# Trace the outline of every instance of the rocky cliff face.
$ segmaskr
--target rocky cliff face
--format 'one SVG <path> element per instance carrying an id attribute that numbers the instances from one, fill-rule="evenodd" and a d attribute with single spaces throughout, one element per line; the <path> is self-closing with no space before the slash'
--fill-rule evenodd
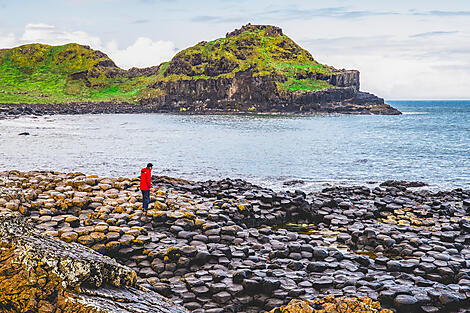
<path id="1" fill-rule="evenodd" d="M 177 313 L 183 313 L 187 311 L 156 293 L 140 288 L 136 284 L 137 276 L 135 272 L 129 268 L 121 265 L 112 259 L 99 254 L 87 247 L 76 244 L 70 244 L 39 233 L 21 217 L 17 216 L 11 212 L 0 212 L 0 312 L 32 312 L 49 313 L 53 312 L 88 313 L 126 313 L 130 312 Z"/>
<path id="2" fill-rule="evenodd" d="M 75 104 L 92 103 L 86 111 L 93 111 L 104 103 L 139 104 L 134 111 L 205 113 L 221 112 L 225 113 L 248 112 L 323 113 L 327 112 L 373 114 L 399 114 L 398 111 L 383 103 L 382 99 L 359 92 L 360 86 L 359 72 L 354 70 L 341 70 L 320 63 L 308 52 L 283 33 L 281 28 L 269 25 L 248 25 L 227 33 L 226 37 L 207 42 L 203 41 L 176 54 L 172 60 L 150 68 L 122 70 L 103 53 L 78 44 L 69 44 L 61 46 L 51 46 L 40 44 L 32 44 L 10 49 L 0 49 L 0 104 L 27 104 L 32 107 L 40 103 L 45 111 L 58 111 L 52 105 L 68 106 L 67 110 L 78 111 Z"/>
<path id="3" fill-rule="evenodd" d="M 278 85 L 283 81 L 282 77 L 274 75 L 266 76 L 255 76 L 248 72 L 238 72 L 231 78 L 220 77 L 216 79 L 209 79 L 166 81 L 160 81 L 154 84 L 153 87 L 165 91 L 163 95 L 154 98 L 142 100 L 141 104 L 154 106 L 158 111 L 169 112 L 192 112 L 196 113 L 213 112 L 258 112 L 313 113 L 340 113 L 363 114 L 400 114 L 400 112 L 387 104 L 385 104 L 383 99 L 372 94 L 359 91 L 359 71 L 346 71 L 333 74 L 325 78 L 333 87 L 321 90 L 309 91 L 279 92 Z"/>
<path id="4" fill-rule="evenodd" d="M 278 112 L 319 113 L 332 112 L 345 113 L 382 114 L 399 114 L 398 111 L 385 104 L 383 100 L 370 94 L 360 92 L 360 76 L 357 70 L 340 70 L 318 63 L 310 54 L 284 35 L 280 28 L 266 25 L 248 25 L 225 35 L 227 36 L 212 42 L 202 42 L 177 54 L 167 65 L 161 67 L 161 77 L 150 87 L 159 91 L 158 96 L 142 99 L 140 104 L 152 104 L 162 111 L 177 112 Z"/>

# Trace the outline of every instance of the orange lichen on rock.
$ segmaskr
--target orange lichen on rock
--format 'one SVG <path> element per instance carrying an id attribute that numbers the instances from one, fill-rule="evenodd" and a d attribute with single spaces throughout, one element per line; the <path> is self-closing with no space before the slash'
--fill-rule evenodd
<path id="1" fill-rule="evenodd" d="M 140 312 L 157 313 L 183 313 L 188 312 L 183 308 L 178 306 L 154 292 L 136 286 L 137 274 L 129 268 L 121 265 L 112 259 L 97 253 L 89 248 L 76 244 L 71 244 L 38 233 L 21 217 L 14 213 L 0 211 L 0 312 L 81 313 L 103 313 L 120 312 L 125 313 L 136 312 L 135 307 L 139 308 Z"/>
<path id="2" fill-rule="evenodd" d="M 295 299 L 290 301 L 288 305 L 273 309 L 270 313 L 311 313 L 315 312 L 313 308 L 312 309 L 312 304 L 313 303 L 308 300 L 295 300 Z"/>
<path id="3" fill-rule="evenodd" d="M 312 300 L 291 300 L 288 305 L 271 310 L 270 313 L 380 313 L 392 313 L 392 311 L 387 309 L 382 309 L 379 302 L 375 302 L 371 299 L 366 297 L 361 298 L 347 297 L 340 297 L 328 296 L 323 298 L 319 298 Z"/>

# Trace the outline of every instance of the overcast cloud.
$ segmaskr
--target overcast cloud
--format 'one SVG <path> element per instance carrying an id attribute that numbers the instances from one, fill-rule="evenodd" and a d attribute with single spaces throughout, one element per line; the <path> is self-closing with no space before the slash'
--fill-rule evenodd
<path id="1" fill-rule="evenodd" d="M 232 1 L 201 0 L 196 2 L 187 0 L 95 0 L 18 0 L 12 1 L 0 0 L 0 48 L 7 48 L 27 43 L 38 42 L 56 45 L 72 42 L 89 45 L 106 53 L 122 68 L 153 66 L 168 60 L 178 51 L 203 40 L 210 40 L 224 36 L 228 32 L 249 22 L 253 24 L 270 24 L 282 27 L 285 33 L 307 50 L 319 61 L 340 68 L 360 69 L 362 89 L 376 94 L 387 99 L 470 99 L 470 2 L 459 0 L 426 0 L 383 2 L 368 0 L 331 0 L 327 2 L 314 0 L 270 1 L 254 2 L 246 0 Z"/>

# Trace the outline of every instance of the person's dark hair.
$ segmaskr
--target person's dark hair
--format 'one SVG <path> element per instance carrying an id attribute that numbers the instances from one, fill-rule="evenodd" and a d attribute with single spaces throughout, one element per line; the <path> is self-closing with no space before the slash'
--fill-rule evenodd
<path id="1" fill-rule="evenodd" d="M 152 163 L 148 163 L 147 166 L 147 168 L 152 168 L 153 166 L 153 164 Z"/>

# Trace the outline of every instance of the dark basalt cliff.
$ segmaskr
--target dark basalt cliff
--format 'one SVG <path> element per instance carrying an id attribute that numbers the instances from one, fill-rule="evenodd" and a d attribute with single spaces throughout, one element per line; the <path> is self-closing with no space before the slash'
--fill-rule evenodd
<path id="1" fill-rule="evenodd" d="M 248 73 L 241 73 L 232 78 L 205 79 L 193 80 L 183 80 L 172 82 L 157 82 L 154 87 L 164 90 L 166 94 L 150 99 L 141 100 L 142 104 L 157 107 L 158 111 L 169 112 L 192 112 L 197 113 L 222 111 L 223 112 L 256 112 L 273 113 L 277 112 L 292 113 L 335 113 L 376 114 L 397 115 L 402 113 L 385 103 L 383 99 L 369 93 L 359 91 L 355 86 L 335 87 L 314 91 L 300 91 L 283 94 L 278 93 L 276 86 L 276 77 L 270 77 L 252 76 Z M 333 77 L 343 77 L 341 74 Z M 354 71 L 358 77 L 359 73 Z"/>

